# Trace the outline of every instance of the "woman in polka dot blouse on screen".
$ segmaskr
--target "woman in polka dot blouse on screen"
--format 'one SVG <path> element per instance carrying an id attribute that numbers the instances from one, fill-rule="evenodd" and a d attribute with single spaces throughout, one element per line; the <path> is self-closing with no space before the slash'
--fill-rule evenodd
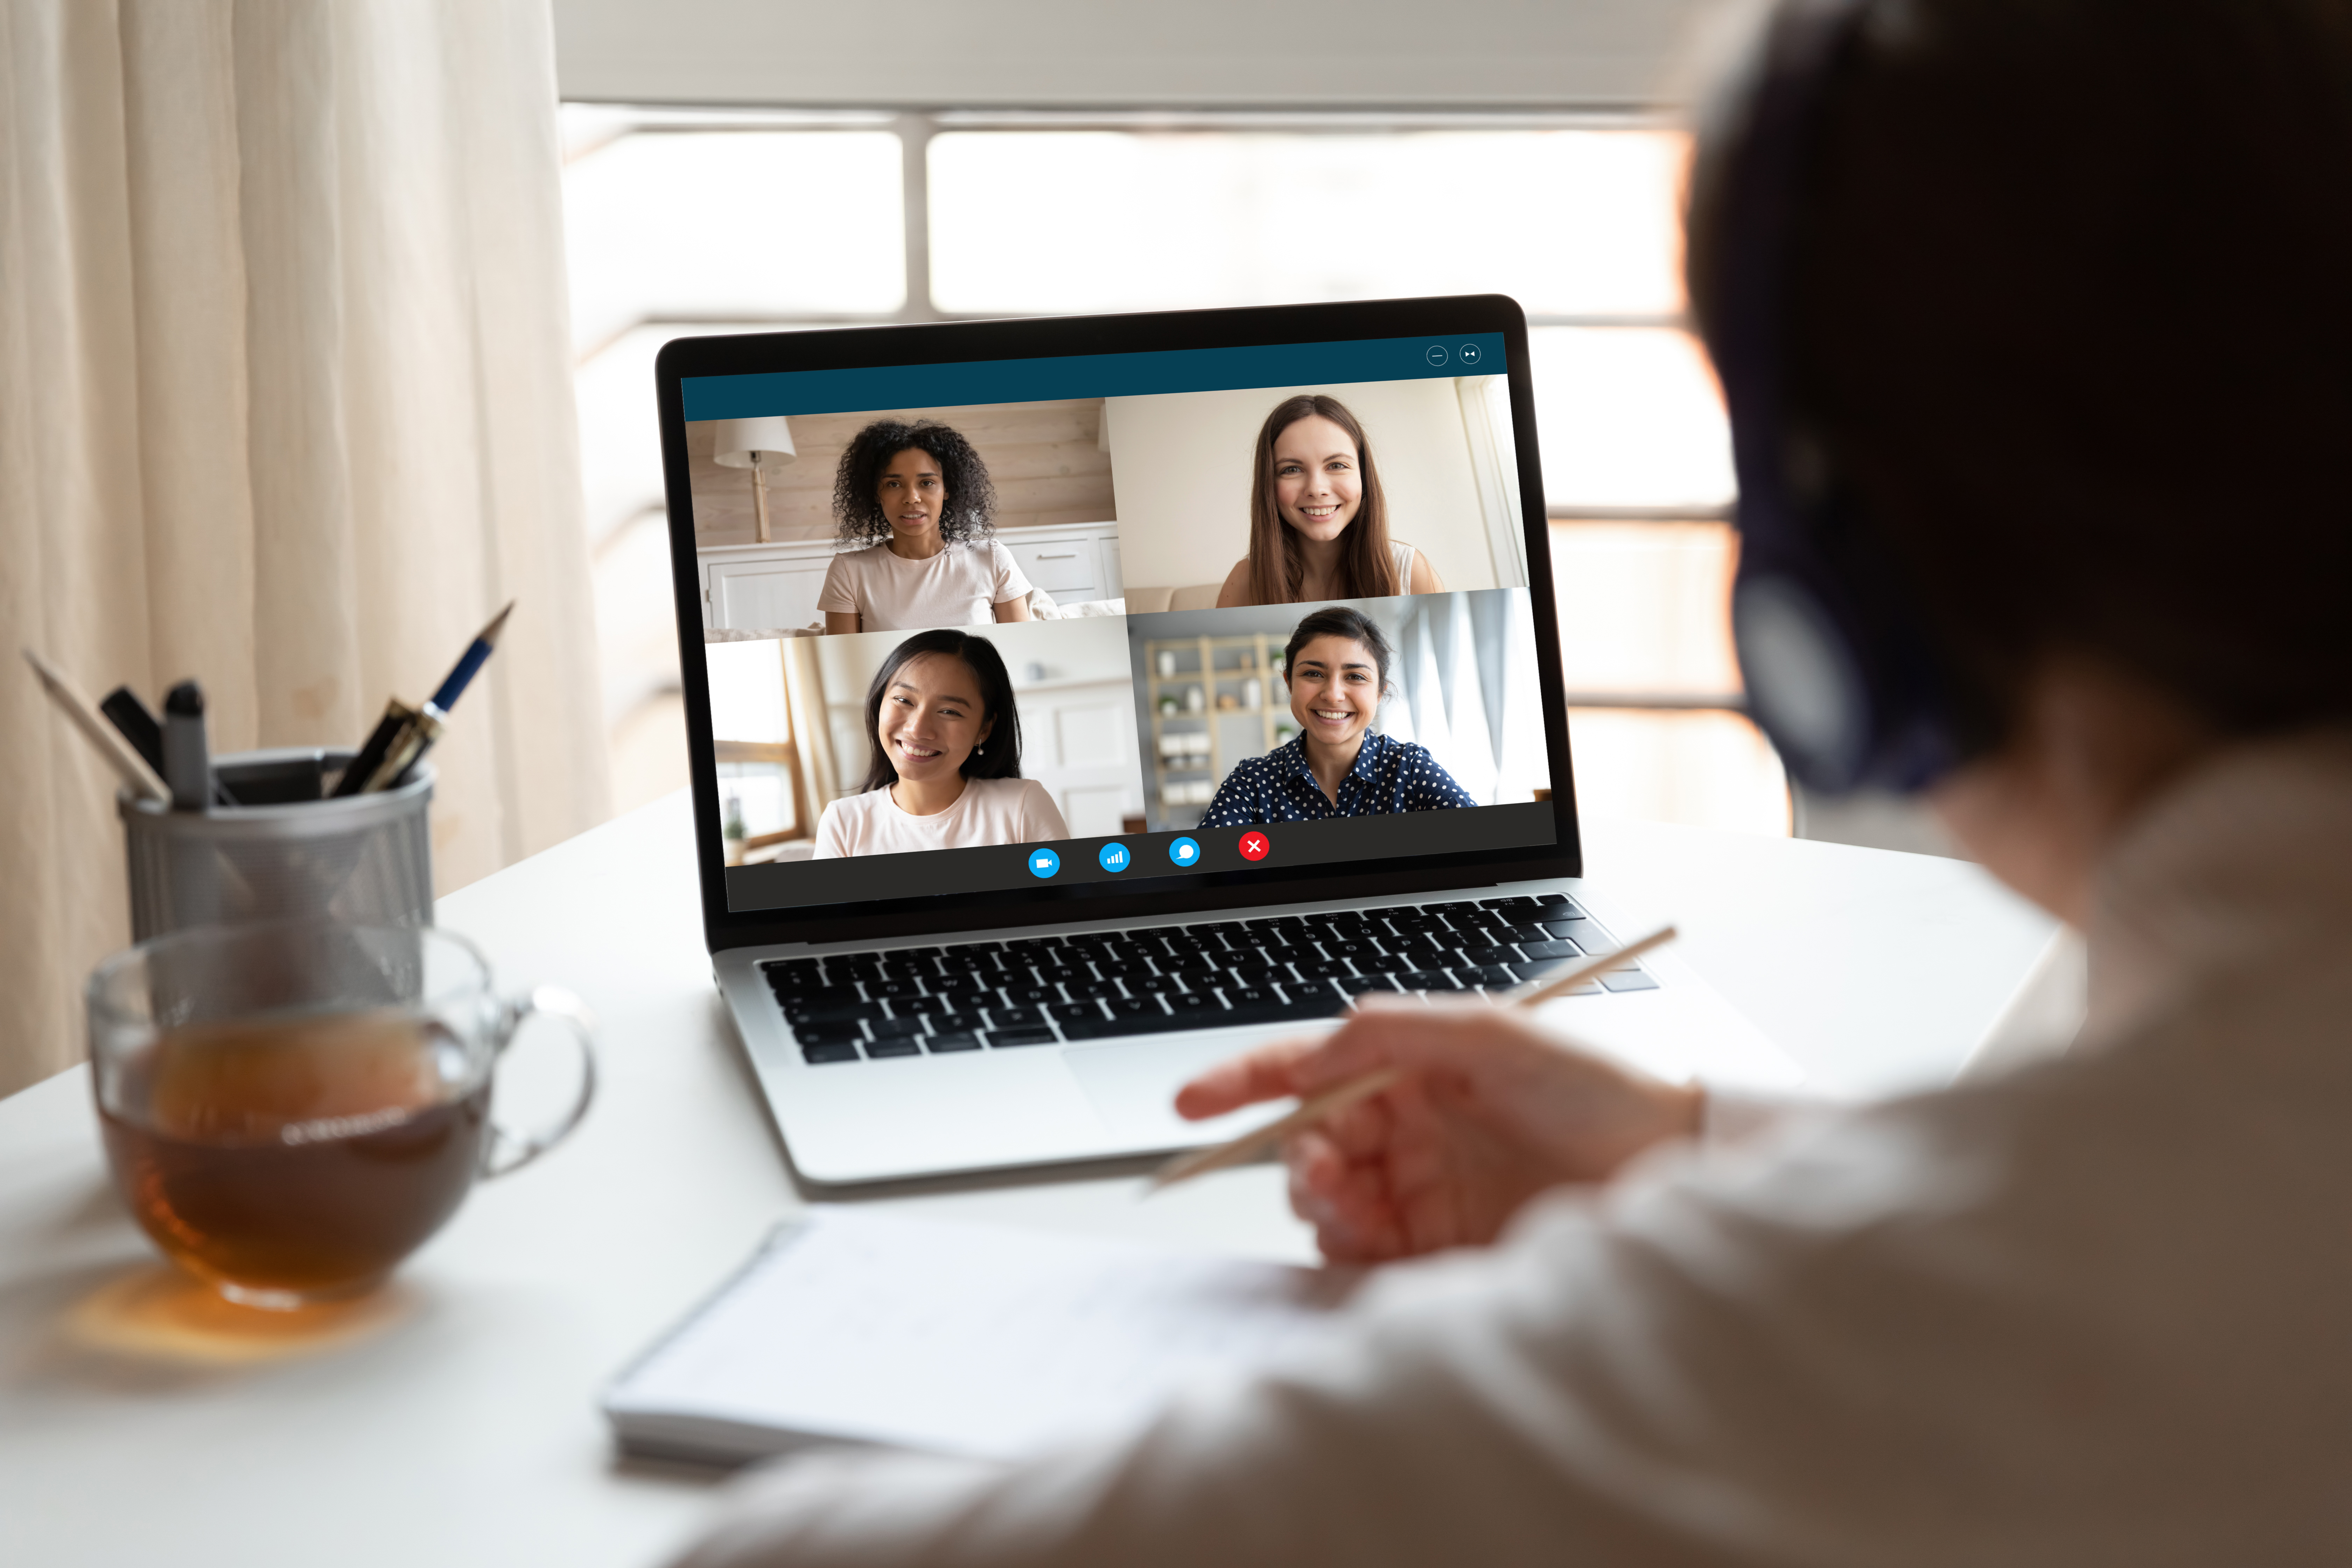
<path id="1" fill-rule="evenodd" d="M 1478 803 L 1419 744 L 1397 742 L 1369 729 L 1388 689 L 1391 647 L 1377 625 L 1354 609 L 1331 605 L 1300 620 L 1285 650 L 1283 669 L 1299 734 L 1265 756 L 1244 760 L 1223 781 L 1201 826 L 1221 827 L 1475 806 Z"/>

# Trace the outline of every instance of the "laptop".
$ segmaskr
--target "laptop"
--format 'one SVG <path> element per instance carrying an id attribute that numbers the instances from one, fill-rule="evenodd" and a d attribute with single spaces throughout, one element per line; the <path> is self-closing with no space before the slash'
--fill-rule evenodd
<path id="1" fill-rule="evenodd" d="M 656 367 L 704 926 L 718 986 L 799 1177 L 824 1187 L 1163 1153 L 1227 1138 L 1281 1107 L 1192 1124 L 1172 1113 L 1174 1089 L 1207 1066 L 1274 1039 L 1330 1026 L 1366 994 L 1487 999 L 1639 936 L 1583 871 L 1523 312 L 1506 297 L 1470 297 L 684 338 L 665 346 Z M 1546 1005 L 1565 1034 L 1664 1073 L 1785 1086 L 1799 1071 L 1665 949 Z"/>

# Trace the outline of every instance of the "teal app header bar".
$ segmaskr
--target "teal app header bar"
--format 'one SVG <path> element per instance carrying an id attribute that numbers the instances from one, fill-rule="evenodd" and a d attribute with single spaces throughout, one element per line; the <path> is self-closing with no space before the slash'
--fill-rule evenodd
<path id="1" fill-rule="evenodd" d="M 1506 340 L 1501 333 L 1470 333 L 1449 337 L 1415 337 L 1072 356 L 684 378 L 680 384 L 687 421 L 1176 393 L 1496 374 L 1506 372 Z"/>

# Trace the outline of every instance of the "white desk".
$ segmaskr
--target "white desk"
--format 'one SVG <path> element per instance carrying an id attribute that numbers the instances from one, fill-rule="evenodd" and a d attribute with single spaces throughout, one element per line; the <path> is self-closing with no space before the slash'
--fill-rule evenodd
<path id="1" fill-rule="evenodd" d="M 616 1462 L 592 1401 L 601 1382 L 723 1275 L 798 1201 L 710 984 L 690 863 L 690 816 L 681 794 L 443 900 L 438 918 L 487 948 L 506 984 L 554 980 L 579 991 L 601 1015 L 603 1092 L 583 1130 L 541 1164 L 485 1188 L 408 1267 L 377 1321 L 300 1353 L 218 1336 L 169 1342 L 194 1296 L 173 1296 L 108 1184 L 80 1068 L 0 1102 L 0 1560 L 32 1564 L 301 1565 L 644 1564 L 693 1530 L 710 1490 L 707 1476 Z M 1643 825 L 1597 825 L 1587 858 L 1622 910 L 1679 920 L 1687 960 L 1828 1086 L 1864 1092 L 1935 1081 L 1950 1073 L 1997 1016 L 2049 940 L 2051 926 L 1960 862 Z M 1134 1174 L 978 1183 L 878 1199 L 1019 1224 L 1150 1236 L 1189 1246 L 1304 1259 L 1307 1240 L 1283 1209 L 1275 1169 L 1232 1171 L 1139 1205 Z"/>

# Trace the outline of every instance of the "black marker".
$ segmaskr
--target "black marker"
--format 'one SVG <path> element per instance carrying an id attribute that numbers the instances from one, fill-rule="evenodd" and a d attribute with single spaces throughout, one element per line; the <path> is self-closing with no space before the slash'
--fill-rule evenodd
<path id="1" fill-rule="evenodd" d="M 209 751 L 203 694 L 197 683 L 187 679 L 172 688 L 165 698 L 163 731 L 163 775 L 172 794 L 173 808 L 178 811 L 205 811 L 211 801 Z"/>
<path id="2" fill-rule="evenodd" d="M 121 685 L 100 704 L 100 710 L 160 776 L 166 774 L 163 725 L 130 687 Z M 216 774 L 212 781 L 211 795 L 214 806 L 236 806 L 241 803 Z"/>
<path id="3" fill-rule="evenodd" d="M 160 776 L 164 773 L 163 728 L 153 714 L 129 687 L 121 685 L 102 700 L 99 710 Z"/>

